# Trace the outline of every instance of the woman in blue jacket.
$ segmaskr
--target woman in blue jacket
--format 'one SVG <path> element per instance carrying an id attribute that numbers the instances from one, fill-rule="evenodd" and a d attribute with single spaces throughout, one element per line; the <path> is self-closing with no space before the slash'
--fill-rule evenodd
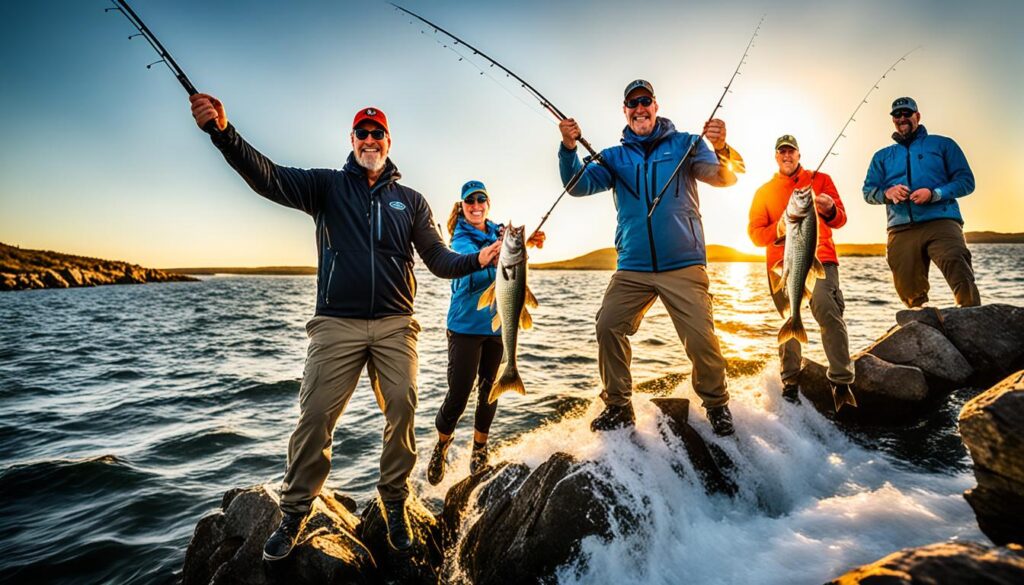
<path id="1" fill-rule="evenodd" d="M 488 461 L 487 436 L 496 411 L 497 403 L 488 403 L 488 396 L 503 355 L 501 330 L 491 330 L 494 307 L 478 311 L 477 304 L 481 295 L 495 280 L 495 266 L 490 266 L 451 282 L 452 292 L 447 321 L 448 354 L 449 360 L 447 374 L 449 389 L 435 420 L 438 439 L 428 465 L 427 478 L 432 485 L 438 485 L 444 477 L 447 451 L 452 442 L 455 429 L 465 409 L 476 380 L 477 405 L 475 413 L 473 446 L 470 462 L 470 472 L 474 474 L 486 467 Z M 487 219 L 491 204 L 485 185 L 477 180 L 463 184 L 461 199 L 454 207 L 448 221 L 452 250 L 462 253 L 479 250 L 498 241 L 504 227 Z M 545 235 L 539 231 L 527 244 L 542 247 Z"/>

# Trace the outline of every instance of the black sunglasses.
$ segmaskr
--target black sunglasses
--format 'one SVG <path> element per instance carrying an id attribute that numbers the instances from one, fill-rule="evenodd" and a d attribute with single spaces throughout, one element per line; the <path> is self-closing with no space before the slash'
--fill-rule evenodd
<path id="1" fill-rule="evenodd" d="M 638 105 L 642 105 L 645 107 L 649 107 L 653 103 L 654 99 L 649 96 L 642 96 L 634 98 L 625 101 L 624 103 L 627 108 L 632 109 L 636 108 Z"/>
<path id="2" fill-rule="evenodd" d="M 488 202 L 488 195 L 481 193 L 477 194 L 471 194 L 464 199 L 464 203 L 469 204 L 482 204 Z"/>
<path id="3" fill-rule="evenodd" d="M 908 118 L 912 117 L 913 112 L 909 110 L 898 110 L 892 114 L 893 119 Z"/>
<path id="4" fill-rule="evenodd" d="M 353 130 L 355 137 L 360 140 L 365 140 L 368 136 L 372 136 L 376 140 L 383 140 L 387 133 L 382 129 L 369 130 L 361 128 L 358 128 Z"/>

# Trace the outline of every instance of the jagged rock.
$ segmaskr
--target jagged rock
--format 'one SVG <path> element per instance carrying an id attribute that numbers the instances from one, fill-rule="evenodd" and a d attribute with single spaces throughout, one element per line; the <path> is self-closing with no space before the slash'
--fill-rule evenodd
<path id="1" fill-rule="evenodd" d="M 993 304 L 976 307 L 942 309 L 942 322 L 945 334 L 971 364 L 977 373 L 976 383 L 982 387 L 995 382 L 1024 367 L 1024 308 L 1003 304 Z"/>
<path id="2" fill-rule="evenodd" d="M 722 450 L 717 450 L 713 453 L 701 437 L 688 423 L 689 400 L 680 398 L 655 398 L 650 401 L 657 406 L 665 416 L 669 430 L 682 440 L 690 461 L 697 471 L 706 490 L 710 492 L 734 495 L 738 489 L 735 483 L 722 468 L 732 469 L 734 466 Z"/>
<path id="3" fill-rule="evenodd" d="M 578 462 L 568 454 L 556 453 L 527 477 L 507 502 L 498 496 L 498 505 L 484 509 L 480 517 L 469 529 L 456 552 L 471 581 L 479 585 L 506 583 L 533 583 L 553 580 L 554 570 L 577 558 L 582 540 L 587 537 L 612 538 L 612 521 L 620 533 L 628 533 L 638 527 L 638 521 L 632 511 L 616 503 L 616 490 L 603 476 L 595 463 Z"/>
<path id="4" fill-rule="evenodd" d="M 60 276 L 71 286 L 76 287 L 86 286 L 87 282 L 81 270 L 73 267 L 64 267 L 59 272 Z"/>
<path id="5" fill-rule="evenodd" d="M 955 346 L 937 329 L 921 322 L 910 321 L 888 333 L 869 347 L 866 352 L 890 363 L 916 367 L 922 371 L 932 389 L 952 389 L 960 387 L 973 375 L 973 368 Z"/>
<path id="6" fill-rule="evenodd" d="M 513 463 L 504 461 L 494 466 L 490 466 L 482 472 L 470 476 L 450 488 L 446 494 L 441 518 L 443 545 L 446 550 L 455 544 L 468 505 L 477 487 L 484 486 L 472 499 L 477 507 L 499 513 L 511 500 L 513 495 L 530 473 L 529 467 L 522 463 Z"/>
<path id="7" fill-rule="evenodd" d="M 205 584 L 338 583 L 368 583 L 373 581 L 375 570 L 374 559 L 370 552 L 354 535 L 358 520 L 329 492 L 324 492 L 315 500 L 295 548 L 286 559 L 270 563 L 262 561 L 262 548 L 266 540 L 279 524 L 281 516 L 276 496 L 265 485 L 231 490 L 223 497 L 221 509 L 200 520 L 187 550 L 182 575 L 182 585 Z"/>
<path id="8" fill-rule="evenodd" d="M 391 549 L 387 541 L 387 526 L 378 500 L 374 500 L 365 508 L 356 534 L 372 554 L 382 579 L 386 582 L 409 584 L 436 584 L 439 578 L 438 573 L 444 560 L 444 552 L 442 548 L 440 525 L 432 514 L 418 498 L 410 497 L 407 501 L 407 513 L 412 531 L 414 543 L 413 550 L 399 553 Z"/>
<path id="9" fill-rule="evenodd" d="M 124 269 L 124 274 L 115 281 L 119 284 L 140 284 L 146 282 L 146 271 L 138 266 L 126 265 Z"/>
<path id="10" fill-rule="evenodd" d="M 916 367 L 893 364 L 865 352 L 855 357 L 855 383 L 852 388 L 858 404 L 857 408 L 846 406 L 837 414 L 837 418 L 872 423 L 888 423 L 905 421 L 921 414 L 921 406 L 930 393 L 923 373 Z M 830 413 L 834 411 L 834 402 L 824 366 L 805 358 L 799 381 L 800 391 L 821 412 Z"/>
<path id="11" fill-rule="evenodd" d="M 940 311 L 933 307 L 921 307 L 917 308 L 900 310 L 896 314 L 896 320 L 898 325 L 905 326 L 910 323 L 917 322 L 930 326 L 942 332 L 944 328 L 942 324 L 942 317 Z"/>
<path id="12" fill-rule="evenodd" d="M 1024 582 L 1024 551 L 1018 546 L 995 548 L 972 542 L 951 542 L 934 544 L 916 548 L 905 549 L 889 555 L 874 563 L 857 568 L 831 581 L 827 585 L 933 585 L 945 584 L 968 585 L 1015 585 Z"/>
<path id="13" fill-rule="evenodd" d="M 964 405 L 959 418 L 961 436 L 973 459 L 978 486 L 965 492 L 965 497 L 974 510 L 981 530 L 996 544 L 1004 544 L 1009 542 L 1024 543 L 1024 371 L 1018 371 Z"/>
<path id="14" fill-rule="evenodd" d="M 42 272 L 40 278 L 46 287 L 53 288 L 69 288 L 69 283 L 54 270 L 47 270 Z"/>

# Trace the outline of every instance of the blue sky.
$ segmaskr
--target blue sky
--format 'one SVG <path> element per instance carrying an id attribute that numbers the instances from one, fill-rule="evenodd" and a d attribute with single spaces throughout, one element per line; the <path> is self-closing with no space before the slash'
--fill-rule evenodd
<path id="1" fill-rule="evenodd" d="M 817 2 L 635 2 L 409 2 L 407 6 L 467 39 L 528 80 L 579 123 L 596 147 L 616 144 L 623 124 L 620 102 L 623 85 L 639 76 L 654 82 L 663 114 L 684 129 L 700 130 L 762 13 L 768 14 L 760 38 L 719 115 L 729 124 L 729 142 L 746 157 L 749 172 L 732 189 L 700 189 L 708 241 L 752 250 L 744 230 L 751 194 L 775 172 L 771 148 L 778 134 L 793 133 L 800 139 L 805 163 L 816 163 L 864 92 L 894 59 L 916 45 L 924 46 L 871 97 L 824 170 L 833 176 L 850 212 L 850 224 L 835 235 L 839 242 L 884 242 L 884 212 L 861 201 L 860 188 L 871 153 L 889 143 L 888 102 L 897 95 L 915 95 L 929 131 L 954 137 L 965 150 L 979 181 L 976 193 L 961 201 L 969 230 L 1019 231 L 1024 210 L 1024 174 L 1017 162 L 1024 145 L 1024 114 L 1021 109 L 1024 8 L 1010 1 L 961 3 L 916 1 L 847 3 Z M 163 266 L 314 264 L 311 222 L 304 214 L 276 206 L 250 192 L 191 121 L 186 94 L 164 67 L 144 68 L 157 58 L 120 15 L 103 13 L 104 1 L 7 2 L 0 10 L 0 242 Z M 241 134 L 278 163 L 306 167 L 339 167 L 350 149 L 347 134 L 353 113 L 364 105 L 376 105 L 390 116 L 394 142 L 392 154 L 408 185 L 424 193 L 441 222 L 466 179 L 485 180 L 493 194 L 493 219 L 534 225 L 560 191 L 555 154 L 559 136 L 554 122 L 523 92 L 484 78 L 383 2 L 219 2 L 136 0 L 132 4 L 201 89 L 221 97 Z M 534 260 L 555 260 L 613 244 L 614 209 L 609 195 L 563 201 L 548 224 L 549 244 Z"/>

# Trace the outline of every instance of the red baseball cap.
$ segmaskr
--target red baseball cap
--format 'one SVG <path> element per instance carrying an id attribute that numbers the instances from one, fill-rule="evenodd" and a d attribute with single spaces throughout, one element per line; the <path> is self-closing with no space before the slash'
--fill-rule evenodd
<path id="1" fill-rule="evenodd" d="M 368 107 L 360 110 L 356 113 L 352 126 L 354 129 L 360 125 L 363 121 L 371 121 L 377 124 L 387 132 L 390 133 L 386 116 L 381 110 L 373 107 Z"/>

